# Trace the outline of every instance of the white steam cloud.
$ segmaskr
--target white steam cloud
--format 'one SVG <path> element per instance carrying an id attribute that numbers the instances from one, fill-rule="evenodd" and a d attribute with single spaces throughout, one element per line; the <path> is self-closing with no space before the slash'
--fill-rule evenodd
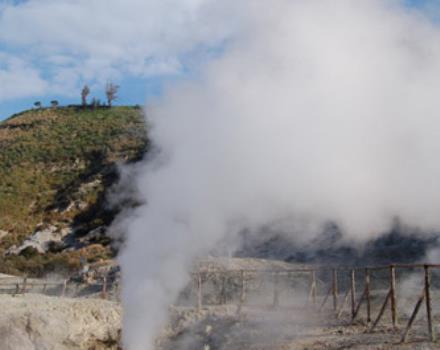
<path id="1" fill-rule="evenodd" d="M 376 236 L 389 229 L 394 218 L 398 217 L 406 224 L 425 230 L 440 229 L 440 31 L 438 26 L 419 13 L 404 7 L 401 2 L 388 0 L 315 0 L 239 1 L 225 0 L 223 6 L 242 19 L 242 26 L 225 48 L 221 57 L 208 63 L 193 80 L 169 87 L 162 98 L 148 112 L 152 141 L 160 151 L 158 156 L 146 162 L 137 183 L 146 204 L 122 221 L 128 234 L 127 245 L 120 258 L 123 271 L 124 343 L 128 350 L 151 350 L 155 336 L 167 317 L 167 308 L 188 280 L 188 271 L 195 258 L 207 253 L 227 236 L 233 237 L 243 228 L 257 229 L 269 223 L 276 223 L 296 239 L 306 240 L 318 233 L 323 225 L 330 221 L 337 224 L 347 239 L 362 240 Z"/>

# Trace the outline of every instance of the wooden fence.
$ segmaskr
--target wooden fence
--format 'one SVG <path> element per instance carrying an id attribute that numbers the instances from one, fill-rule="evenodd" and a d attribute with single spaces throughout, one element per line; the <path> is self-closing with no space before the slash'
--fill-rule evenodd
<path id="1" fill-rule="evenodd" d="M 117 291 L 119 290 L 119 284 L 112 282 L 108 282 L 105 276 L 101 281 L 94 283 L 82 283 L 73 281 L 69 279 L 57 280 L 52 280 L 32 279 L 25 277 L 21 278 L 13 277 L 4 277 L 0 279 L 0 294 L 9 294 L 13 295 L 28 294 L 40 294 L 64 297 L 78 297 L 84 295 L 86 290 L 90 293 L 97 294 L 104 299 L 109 299 L 109 290 L 113 289 Z"/>
<path id="2" fill-rule="evenodd" d="M 349 268 L 345 267 L 319 267 L 295 269 L 265 270 L 203 270 L 193 273 L 194 283 L 193 287 L 196 291 L 197 305 L 199 310 L 203 308 L 205 296 L 204 289 L 206 284 L 211 280 L 223 281 L 218 289 L 222 292 L 226 280 L 232 276 L 238 289 L 236 298 L 237 310 L 240 313 L 247 300 L 249 275 L 272 280 L 272 297 L 271 308 L 276 309 L 280 303 L 281 281 L 292 278 L 296 275 L 306 276 L 308 280 L 306 304 L 304 306 L 318 312 L 329 312 L 339 319 L 342 315 L 345 309 L 349 308 L 349 324 L 353 324 L 360 315 L 361 308 L 364 307 L 368 332 L 374 332 L 379 323 L 383 319 L 386 309 L 389 308 L 391 324 L 395 331 L 401 332 L 401 342 L 406 342 L 411 329 L 422 305 L 425 304 L 426 312 L 426 326 L 430 341 L 436 341 L 432 302 L 432 294 L 431 271 L 436 270 L 440 271 L 440 265 L 434 264 L 395 264 L 386 266 L 356 267 Z M 410 316 L 403 325 L 399 325 L 398 300 L 396 273 L 404 271 L 415 273 L 414 269 L 423 274 L 423 282 L 420 287 L 420 293 Z M 377 315 L 373 316 L 372 299 L 373 290 L 376 294 L 374 298 L 383 297 Z M 382 273 L 379 289 L 372 290 L 372 284 L 377 278 L 378 271 Z M 346 280 L 347 287 L 345 293 L 341 294 L 341 277 Z M 220 297 L 218 304 L 226 304 L 227 302 L 224 297 Z M 329 300 L 333 300 L 328 310 Z M 362 287 L 358 292 L 357 288 L 360 284 Z"/>
<path id="3" fill-rule="evenodd" d="M 275 309 L 280 307 L 281 300 L 280 295 L 285 292 L 291 282 L 298 279 L 305 282 L 306 301 L 302 307 L 310 308 L 315 312 L 329 312 L 338 320 L 348 308 L 349 323 L 352 324 L 359 319 L 363 308 L 368 332 L 374 332 L 388 308 L 392 327 L 401 333 L 401 342 L 407 342 L 410 331 L 424 303 L 426 310 L 426 324 L 429 341 L 435 341 L 434 319 L 432 293 L 435 289 L 432 283 L 432 270 L 440 271 L 440 264 L 394 264 L 387 266 L 355 267 L 316 267 L 293 269 L 263 270 L 259 269 L 221 270 L 201 270 L 193 273 L 194 284 L 189 288 L 196 291 L 196 307 L 200 310 L 207 304 L 207 284 L 215 280 L 214 290 L 219 295 L 215 304 L 227 304 L 231 299 L 227 292 L 228 286 L 232 288 L 238 313 L 242 312 L 244 306 L 253 307 L 249 302 L 250 284 L 258 280 L 270 280 L 270 308 Z M 109 282 L 105 277 L 99 283 L 89 284 L 75 282 L 68 279 L 54 281 L 23 278 L 0 278 L 0 293 L 16 295 L 30 293 L 75 297 L 83 295 L 82 290 L 87 289 L 105 299 L 109 298 L 109 291 L 112 290 L 114 296 L 119 294 L 119 285 L 113 281 Z M 399 325 L 398 291 L 398 280 L 395 275 L 403 271 L 416 273 L 423 277 L 419 293 L 411 313 L 407 320 L 403 317 L 404 323 Z M 373 315 L 372 299 L 381 301 L 377 313 Z M 379 282 L 379 288 L 373 288 L 373 284 Z"/>

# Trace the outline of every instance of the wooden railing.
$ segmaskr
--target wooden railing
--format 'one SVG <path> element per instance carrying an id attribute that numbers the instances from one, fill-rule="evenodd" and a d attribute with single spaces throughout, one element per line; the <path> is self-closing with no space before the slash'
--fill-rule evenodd
<path id="1" fill-rule="evenodd" d="M 426 326 L 430 342 L 436 340 L 434 325 L 432 293 L 435 289 L 431 282 L 433 270 L 440 270 L 440 264 L 394 264 L 386 266 L 348 267 L 336 267 L 320 266 L 303 268 L 275 269 L 224 269 L 200 270 L 192 274 L 194 280 L 190 292 L 195 291 L 196 301 L 196 307 L 200 310 L 206 306 L 207 284 L 214 279 L 217 283 L 215 292 L 219 294 L 218 304 L 228 304 L 225 290 L 228 288 L 228 279 L 233 279 L 233 293 L 235 297 L 233 303 L 237 308 L 237 313 L 243 312 L 244 307 L 253 307 L 248 301 L 251 290 L 250 284 L 258 279 L 270 281 L 270 303 L 269 307 L 275 310 L 281 306 L 281 295 L 288 287 L 288 282 L 298 279 L 304 282 L 306 287 L 305 294 L 306 302 L 302 307 L 311 309 L 315 312 L 329 314 L 338 319 L 342 318 L 344 311 L 348 309 L 348 324 L 352 324 L 361 317 L 361 311 L 364 306 L 366 323 L 368 332 L 374 332 L 383 318 L 385 312 L 389 308 L 391 325 L 397 331 L 401 331 L 401 342 L 407 342 L 410 331 L 424 303 L 426 310 Z M 0 278 L 0 293 L 6 293 L 14 295 L 32 293 L 72 297 L 81 296 L 80 288 L 92 288 L 101 298 L 108 299 L 110 289 L 119 291 L 119 285 L 104 278 L 99 282 L 91 284 L 73 282 L 67 279 L 54 281 L 23 278 L 9 278 Z M 405 320 L 404 325 L 399 325 L 399 300 L 397 272 L 407 273 L 413 269 L 424 278 L 412 312 L 408 319 L 400 316 L 400 320 Z M 373 306 L 372 299 L 381 301 L 377 314 L 373 315 Z M 380 282 L 380 288 L 373 288 L 373 284 Z M 440 287 L 440 273 L 438 283 Z M 382 274 L 379 279 L 378 273 Z"/>
<path id="2" fill-rule="evenodd" d="M 108 282 L 106 277 L 102 278 L 99 282 L 93 283 L 86 283 L 76 282 L 69 279 L 56 280 L 32 279 L 25 277 L 21 278 L 15 277 L 2 277 L 0 280 L 0 294 L 7 294 L 16 295 L 32 293 L 65 297 L 76 297 L 81 296 L 81 290 L 86 289 L 92 290 L 99 294 L 102 299 L 107 299 L 109 290 L 114 289 L 119 290 L 119 285 L 114 282 Z"/>
<path id="3" fill-rule="evenodd" d="M 269 269 L 263 270 L 253 269 L 225 270 L 203 270 L 193 273 L 194 287 L 196 291 L 198 309 L 202 309 L 204 305 L 204 286 L 211 279 L 224 280 L 233 276 L 241 281 L 235 284 L 240 287 L 237 293 L 237 312 L 241 313 L 245 305 L 248 292 L 247 287 L 248 276 L 252 274 L 256 278 L 271 279 L 273 286 L 272 308 L 276 309 L 280 303 L 280 294 L 281 290 L 280 283 L 283 279 L 292 279 L 295 275 L 308 276 L 309 282 L 308 286 L 306 307 L 311 308 L 318 312 L 330 312 L 337 318 L 341 318 L 345 307 L 349 306 L 349 324 L 353 324 L 360 314 L 361 306 L 365 306 L 366 321 L 368 326 L 367 331 L 373 332 L 383 318 L 385 311 L 389 306 L 391 324 L 396 331 L 401 331 L 401 341 L 406 342 L 411 329 L 423 303 L 426 308 L 426 325 L 430 341 L 436 341 L 433 315 L 431 274 L 432 270 L 440 269 L 440 264 L 393 264 L 385 266 L 351 267 L 316 267 L 292 269 Z M 409 270 L 419 270 L 423 275 L 423 284 L 411 315 L 402 328 L 399 326 L 398 299 L 396 280 L 396 271 L 407 271 Z M 375 318 L 372 314 L 372 283 L 374 279 L 372 275 L 380 271 L 387 272 L 387 277 L 380 278 L 381 286 L 380 290 L 386 294 Z M 342 275 L 348 280 L 349 286 L 343 295 L 342 304 L 339 279 Z M 329 311 L 326 306 L 331 298 L 333 302 Z M 357 288 L 361 282 L 362 286 L 359 293 Z M 221 303 L 226 303 L 224 299 L 220 298 Z M 325 277 L 319 280 L 317 275 Z"/>

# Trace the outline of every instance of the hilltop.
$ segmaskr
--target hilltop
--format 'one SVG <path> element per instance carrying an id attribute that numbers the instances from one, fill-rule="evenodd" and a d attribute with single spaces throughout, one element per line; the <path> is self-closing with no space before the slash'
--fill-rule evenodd
<path id="1" fill-rule="evenodd" d="M 118 179 L 117 164 L 134 162 L 142 158 L 148 146 L 142 109 L 136 106 L 87 109 L 76 106 L 45 109 L 36 109 L 23 112 L 0 123 L 0 257 L 0 272 L 13 273 L 24 271 L 36 274 L 60 268 L 72 269 L 78 267 L 81 256 L 90 261 L 109 258 L 113 255 L 109 239 L 104 236 L 105 230 L 117 213 L 105 205 L 105 193 Z"/>

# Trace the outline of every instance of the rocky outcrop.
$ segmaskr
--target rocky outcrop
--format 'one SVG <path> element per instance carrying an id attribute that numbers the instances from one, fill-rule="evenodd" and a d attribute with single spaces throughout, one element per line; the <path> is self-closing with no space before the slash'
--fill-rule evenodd
<path id="1" fill-rule="evenodd" d="M 5 255 L 19 255 L 27 249 L 35 250 L 37 253 L 44 254 L 51 251 L 59 251 L 67 249 L 78 249 L 95 244 L 99 244 L 106 240 L 110 240 L 106 236 L 106 227 L 102 226 L 90 231 L 85 235 L 77 237 L 75 233 L 75 230 L 69 227 L 60 228 L 54 225 L 48 225 L 47 227 L 39 226 L 34 233 L 19 246 L 11 246 L 5 253 Z M 0 232 L 0 240 L 1 238 L 1 230 Z"/>
<path id="2" fill-rule="evenodd" d="M 43 254 L 49 251 L 49 249 L 55 245 L 64 245 L 65 238 L 72 234 L 72 228 L 64 228 L 60 229 L 53 225 L 48 226 L 43 228 L 41 227 L 36 230 L 32 235 L 32 236 L 25 240 L 19 247 L 13 246 L 6 251 L 6 255 L 18 255 L 26 249 L 31 248 L 35 250 L 39 253 Z"/>

